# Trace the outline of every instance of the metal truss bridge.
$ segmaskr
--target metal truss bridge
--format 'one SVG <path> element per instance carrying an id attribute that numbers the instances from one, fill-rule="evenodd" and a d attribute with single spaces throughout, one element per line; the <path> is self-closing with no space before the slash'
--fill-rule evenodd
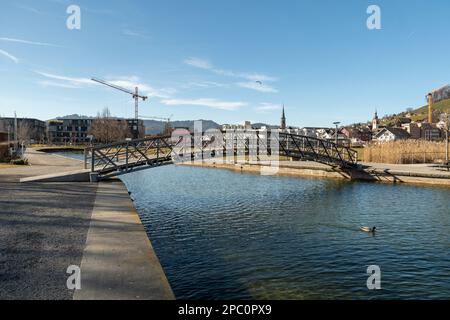
<path id="1" fill-rule="evenodd" d="M 235 163 L 247 162 L 255 164 L 271 161 L 278 161 L 290 158 L 297 160 L 318 162 L 343 169 L 357 167 L 357 152 L 347 147 L 337 145 L 332 142 L 311 137 L 279 132 L 262 131 L 242 132 L 237 131 L 230 133 L 206 133 L 197 138 L 190 134 L 175 136 L 164 136 L 133 140 L 92 147 L 87 150 L 85 158 L 85 166 L 90 162 L 91 172 L 97 173 L 100 179 L 158 166 L 191 161 L 200 161 L 208 159 L 214 159 L 218 161 L 226 159 Z"/>

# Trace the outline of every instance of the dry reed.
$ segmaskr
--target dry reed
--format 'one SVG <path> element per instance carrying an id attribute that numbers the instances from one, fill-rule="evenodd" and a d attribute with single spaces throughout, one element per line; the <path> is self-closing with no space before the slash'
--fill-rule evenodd
<path id="1" fill-rule="evenodd" d="M 445 162 L 445 151 L 446 146 L 445 142 L 437 142 L 421 140 L 402 140 L 398 141 L 381 143 L 373 143 L 366 147 L 364 151 L 364 161 L 367 162 L 381 163 L 400 164 L 429 163 L 441 163 Z"/>

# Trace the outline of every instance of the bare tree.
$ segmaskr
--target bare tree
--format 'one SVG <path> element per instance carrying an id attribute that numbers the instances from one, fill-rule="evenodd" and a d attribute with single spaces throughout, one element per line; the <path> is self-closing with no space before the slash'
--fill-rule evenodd
<path id="1" fill-rule="evenodd" d="M 17 132 L 17 139 L 19 143 L 25 142 L 23 143 L 25 143 L 29 142 L 34 135 L 34 130 L 32 126 L 28 123 L 24 121 L 20 121 L 18 125 Z"/>
<path id="2" fill-rule="evenodd" d="M 106 108 L 101 112 L 103 113 L 98 113 L 97 118 L 93 122 L 89 134 L 92 135 L 97 142 L 105 143 L 109 143 L 117 141 L 124 140 L 133 136 L 126 120 L 111 117 L 110 109 Z"/>

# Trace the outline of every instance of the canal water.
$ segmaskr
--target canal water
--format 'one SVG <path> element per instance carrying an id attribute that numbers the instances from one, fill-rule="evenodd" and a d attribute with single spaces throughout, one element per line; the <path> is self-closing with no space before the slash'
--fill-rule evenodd
<path id="1" fill-rule="evenodd" d="M 450 189 L 440 188 L 281 177 L 269 177 L 221 170 L 176 166 L 166 166 L 127 175 L 122 178 L 135 198 L 135 204 L 175 294 L 180 299 L 450 299 Z M 381 268 L 381 290 L 368 290 L 367 285 L 367 267 L 375 264 Z M 378 232 L 374 235 L 358 231 L 361 225 L 378 227 Z"/>
<path id="2" fill-rule="evenodd" d="M 83 160 L 84 162 L 84 151 L 72 151 L 68 152 L 66 151 L 63 151 L 59 152 L 51 152 L 51 154 L 56 155 L 63 156 L 79 160 Z"/>
<path id="3" fill-rule="evenodd" d="M 121 176 L 124 182 L 132 193 L 139 213 L 176 296 L 180 299 L 450 299 L 450 188 L 366 183 L 319 179 L 309 179 L 241 174 L 224 170 L 177 166 L 166 166 Z M 381 270 L 381 290 L 367 290 L 368 265 L 378 265 Z M 358 231 L 361 225 L 378 227 L 378 232 L 374 235 Z M 58 154 L 80 159 L 81 154 L 65 153 Z"/>

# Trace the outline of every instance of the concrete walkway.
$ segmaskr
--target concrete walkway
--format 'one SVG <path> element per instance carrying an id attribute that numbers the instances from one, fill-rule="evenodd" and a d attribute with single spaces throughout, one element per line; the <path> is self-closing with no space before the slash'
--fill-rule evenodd
<path id="1" fill-rule="evenodd" d="M 134 208 L 124 185 L 120 182 L 95 184 L 66 182 L 60 183 L 19 183 L 19 180 L 26 177 L 80 170 L 83 165 L 82 161 L 52 155 L 29 150 L 26 155 L 31 165 L 8 168 L 0 168 L 0 299 L 50 299 L 55 300 L 74 299 L 174 299 L 173 294 L 141 222 Z M 68 275 L 65 270 L 72 265 L 81 266 L 81 276 L 82 290 L 75 292 L 67 289 L 66 284 Z"/>
<path id="2" fill-rule="evenodd" d="M 31 165 L 27 166 L 16 166 L 12 168 L 0 169 L 0 181 L 5 181 L 5 180 L 18 182 L 20 178 L 24 178 L 49 174 L 59 173 L 80 170 L 84 169 L 84 165 L 83 161 L 53 155 L 41 152 L 38 152 L 32 149 L 28 149 L 26 152 L 26 157 Z"/>
<path id="3" fill-rule="evenodd" d="M 432 164 L 390 164 L 368 163 L 362 163 L 363 166 L 368 167 L 368 169 L 382 170 L 386 170 L 396 172 L 406 172 L 412 174 L 423 174 L 438 175 L 447 176 L 450 180 L 450 171 L 439 167 L 438 165 Z"/>
<path id="4" fill-rule="evenodd" d="M 103 182 L 99 184 L 85 249 L 81 266 L 81 289 L 75 293 L 74 300 L 131 300 L 135 299 L 156 300 L 164 300 L 175 299 L 162 268 L 130 199 L 129 195 L 121 181 L 114 182 Z"/>
<path id="5" fill-rule="evenodd" d="M 24 166 L 0 169 L 0 299 L 22 299 L 33 300 L 40 299 L 71 300 L 74 292 L 67 290 L 66 283 L 67 277 L 66 270 L 69 265 L 80 265 L 82 258 L 89 226 L 97 188 L 95 184 L 83 183 L 79 184 L 63 183 L 43 183 L 23 184 L 19 183 L 19 178 L 64 170 L 73 170 L 81 165 L 79 161 L 30 152 L 29 157 L 31 166 Z"/>

